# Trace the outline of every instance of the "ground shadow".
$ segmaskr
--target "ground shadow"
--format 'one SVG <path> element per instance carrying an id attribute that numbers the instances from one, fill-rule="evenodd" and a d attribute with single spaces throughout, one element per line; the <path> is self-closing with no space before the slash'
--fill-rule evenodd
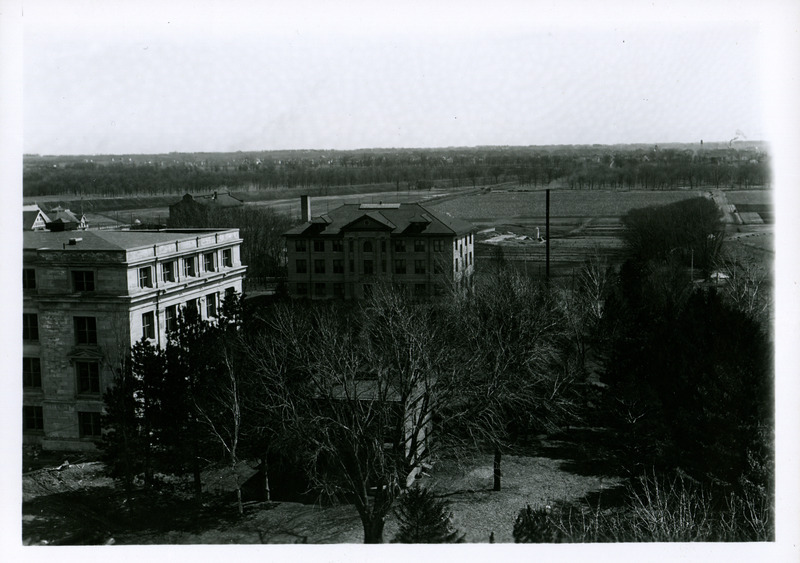
<path id="1" fill-rule="evenodd" d="M 95 487 L 90 490 L 74 491 L 44 495 L 23 503 L 22 510 L 24 516 L 22 530 L 25 543 L 57 545 L 97 545 L 109 543 L 113 537 L 116 543 L 128 536 L 140 538 L 172 531 L 198 533 L 205 530 L 232 524 L 240 519 L 237 506 L 232 495 L 216 496 L 205 496 L 200 504 L 194 497 L 169 492 L 147 491 L 136 491 L 131 500 L 126 499 L 124 494 L 112 487 Z M 269 509 L 276 505 L 269 503 L 257 503 L 248 505 L 248 511 Z"/>
<path id="2" fill-rule="evenodd" d="M 599 476 L 616 477 L 629 475 L 627 468 L 629 462 L 623 449 L 619 447 L 619 437 L 607 428 L 581 428 L 573 427 L 551 435 L 541 438 L 515 449 L 514 453 L 548 458 L 561 461 L 560 470 L 583 476 Z"/>

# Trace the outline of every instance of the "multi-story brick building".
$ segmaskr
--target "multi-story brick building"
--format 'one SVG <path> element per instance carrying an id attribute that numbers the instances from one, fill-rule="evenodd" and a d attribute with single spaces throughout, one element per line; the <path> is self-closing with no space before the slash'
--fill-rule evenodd
<path id="1" fill-rule="evenodd" d="M 303 200 L 305 223 L 286 232 L 288 267 L 288 290 L 293 297 L 330 298 L 364 298 L 379 283 L 389 283 L 415 298 L 424 298 L 442 294 L 448 287 L 471 288 L 474 269 L 474 229 L 472 225 L 445 214 L 434 212 L 416 203 L 346 204 L 311 220 L 308 200 Z"/>
<path id="2" fill-rule="evenodd" d="M 225 293 L 241 292 L 245 269 L 240 260 L 240 239 L 238 230 L 189 229 L 157 231 L 105 231 L 29 232 L 23 233 L 23 443 L 42 445 L 46 449 L 91 449 L 100 435 L 100 418 L 103 407 L 103 394 L 132 344 L 144 337 L 163 348 L 169 330 L 184 307 L 195 307 L 203 318 L 214 319 Z"/>

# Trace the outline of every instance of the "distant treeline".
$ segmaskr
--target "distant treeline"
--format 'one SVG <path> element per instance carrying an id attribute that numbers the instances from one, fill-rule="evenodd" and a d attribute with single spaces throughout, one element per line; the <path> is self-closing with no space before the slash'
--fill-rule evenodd
<path id="1" fill-rule="evenodd" d="M 24 157 L 24 195 L 29 197 L 71 194 L 113 196 L 197 192 L 206 192 L 224 185 L 231 189 L 320 188 L 374 184 L 392 185 L 397 189 L 421 189 L 514 182 L 524 186 L 554 186 L 575 189 L 671 189 L 680 187 L 749 188 L 769 185 L 769 159 L 762 143 L 705 145 L 633 146 L 488 147 L 433 149 L 379 149 L 348 151 L 297 151 L 107 156 L 48 156 L 28 155 Z"/>

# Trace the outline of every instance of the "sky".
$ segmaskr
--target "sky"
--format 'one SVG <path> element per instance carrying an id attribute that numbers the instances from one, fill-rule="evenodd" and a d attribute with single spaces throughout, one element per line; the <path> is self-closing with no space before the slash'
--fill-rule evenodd
<path id="1" fill-rule="evenodd" d="M 294 149 L 347 149 L 385 147 L 647 143 L 727 141 L 736 136 L 765 141 L 764 25 L 756 18 L 686 17 L 665 12 L 619 17 L 612 4 L 576 12 L 554 9 L 548 2 L 439 3 L 411 10 L 404 4 L 345 3 L 334 7 L 318 2 L 233 2 L 231 10 L 216 2 L 172 3 L 172 10 L 150 2 L 33 2 L 26 2 L 23 40 L 23 152 L 39 154 L 101 154 Z"/>

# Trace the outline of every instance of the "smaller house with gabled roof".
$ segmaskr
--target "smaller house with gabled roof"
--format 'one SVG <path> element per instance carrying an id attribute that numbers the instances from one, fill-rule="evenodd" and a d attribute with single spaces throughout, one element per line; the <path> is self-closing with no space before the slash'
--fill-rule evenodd
<path id="1" fill-rule="evenodd" d="M 23 205 L 23 231 L 42 231 L 46 229 L 46 225 L 51 220 L 37 204 L 33 204 L 29 205 Z"/>
<path id="2" fill-rule="evenodd" d="M 421 299 L 442 295 L 448 288 L 467 289 L 471 287 L 474 268 L 474 226 L 444 213 L 436 212 L 418 203 L 366 203 L 362 204 L 345 204 L 325 214 L 311 218 L 310 212 L 306 222 L 284 233 L 287 243 L 289 293 L 294 297 L 359 299 L 369 296 L 377 284 L 390 284 L 410 297 Z"/>

